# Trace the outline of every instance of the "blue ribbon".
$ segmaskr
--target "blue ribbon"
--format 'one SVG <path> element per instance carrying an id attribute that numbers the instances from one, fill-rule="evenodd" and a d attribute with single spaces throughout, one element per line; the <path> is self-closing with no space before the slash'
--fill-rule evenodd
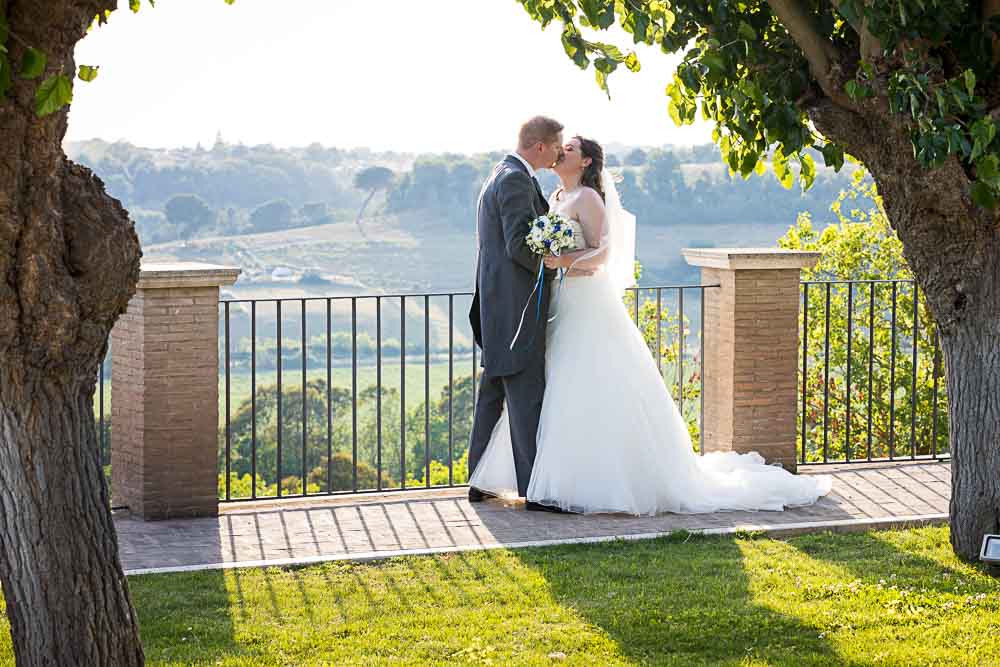
<path id="1" fill-rule="evenodd" d="M 553 298 L 553 303 L 559 303 L 560 301 L 562 288 L 569 269 L 567 268 L 559 269 L 559 285 L 556 294 Z M 556 319 L 558 312 L 557 312 L 548 319 L 550 323 Z"/>
<path id="2" fill-rule="evenodd" d="M 543 291 L 544 287 L 544 262 L 539 262 L 539 271 L 536 284 L 537 297 L 536 302 L 536 313 L 535 326 L 530 339 L 527 344 L 527 347 L 531 347 L 536 337 L 541 316 Z"/>
<path id="3" fill-rule="evenodd" d="M 539 270 L 536 282 L 533 291 L 523 309 L 520 322 L 518 328 L 510 345 L 510 349 L 513 350 L 520 334 L 525 313 L 531 302 L 533 296 L 537 293 L 535 326 L 531 337 L 527 343 L 528 348 L 532 345 L 536 338 L 538 327 L 541 317 L 543 289 L 544 289 L 544 263 L 540 258 L 539 265 Z"/>

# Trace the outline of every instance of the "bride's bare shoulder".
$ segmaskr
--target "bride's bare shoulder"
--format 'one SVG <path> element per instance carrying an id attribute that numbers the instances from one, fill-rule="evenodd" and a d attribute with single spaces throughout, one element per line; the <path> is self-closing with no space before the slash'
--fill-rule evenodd
<path id="1" fill-rule="evenodd" d="M 580 207 L 593 211 L 603 211 L 605 207 L 605 201 L 597 190 L 588 186 L 582 187 L 577 202 Z"/>

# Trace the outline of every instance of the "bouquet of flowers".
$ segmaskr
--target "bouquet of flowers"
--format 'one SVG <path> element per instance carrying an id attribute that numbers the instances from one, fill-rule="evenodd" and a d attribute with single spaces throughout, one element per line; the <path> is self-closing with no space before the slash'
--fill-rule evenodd
<path id="1" fill-rule="evenodd" d="M 576 221 L 567 219 L 556 213 L 547 213 L 533 220 L 526 238 L 527 245 L 534 253 L 542 257 L 558 256 L 565 251 L 581 250 L 586 248 L 586 243 L 580 224 Z M 536 322 L 542 318 L 542 292 L 544 288 L 544 264 L 540 262 L 535 286 L 522 312 L 517 331 L 509 346 L 512 351 L 522 330 L 527 310 L 535 299 L 535 316 Z M 531 345 L 535 338 L 534 333 L 527 345 Z"/>
<path id="2" fill-rule="evenodd" d="M 547 213 L 533 220 L 526 240 L 529 247 L 534 253 L 543 256 L 558 256 L 565 251 L 573 251 L 583 249 L 586 245 L 580 224 L 573 220 L 569 220 L 556 213 Z"/>

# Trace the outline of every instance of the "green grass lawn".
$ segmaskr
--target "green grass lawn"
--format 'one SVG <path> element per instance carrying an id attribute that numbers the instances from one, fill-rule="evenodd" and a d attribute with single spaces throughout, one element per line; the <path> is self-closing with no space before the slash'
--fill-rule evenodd
<path id="1" fill-rule="evenodd" d="M 531 665 L 566 664 L 625 665 L 1000 665 L 1000 581 L 952 556 L 945 527 L 849 535 L 822 534 L 784 540 L 677 535 L 656 541 L 405 558 L 370 564 L 337 563 L 286 569 L 273 568 L 130 577 L 150 665 L 294 665 L 455 664 Z M 0 662 L 12 660 L 6 620 L 0 615 Z"/>

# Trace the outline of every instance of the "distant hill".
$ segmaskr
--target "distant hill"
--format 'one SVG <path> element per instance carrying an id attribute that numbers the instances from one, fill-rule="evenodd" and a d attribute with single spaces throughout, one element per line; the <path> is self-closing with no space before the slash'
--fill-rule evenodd
<path id="1" fill-rule="evenodd" d="M 330 148 L 315 144 L 301 148 L 234 145 L 219 141 L 212 148 L 153 149 L 93 140 L 66 145 L 69 157 L 91 167 L 133 215 L 148 259 L 193 259 L 237 263 L 246 270 L 240 289 L 259 287 L 357 292 L 463 289 L 471 285 L 474 256 L 474 205 L 482 183 L 503 151 L 468 155 L 448 153 L 425 155 Z M 745 180 L 730 175 L 714 146 L 643 148 L 609 145 L 608 162 L 621 179 L 618 186 L 624 204 L 638 217 L 638 259 L 644 264 L 644 284 L 698 279 L 678 254 L 682 246 L 771 245 L 803 210 L 822 220 L 839 191 L 849 183 L 848 169 L 839 174 L 820 167 L 814 187 L 808 192 L 784 189 L 770 173 Z M 558 184 L 554 173 L 544 171 L 539 175 L 544 189 L 550 190 Z M 389 169 L 373 181 L 361 173 L 373 166 Z"/>

